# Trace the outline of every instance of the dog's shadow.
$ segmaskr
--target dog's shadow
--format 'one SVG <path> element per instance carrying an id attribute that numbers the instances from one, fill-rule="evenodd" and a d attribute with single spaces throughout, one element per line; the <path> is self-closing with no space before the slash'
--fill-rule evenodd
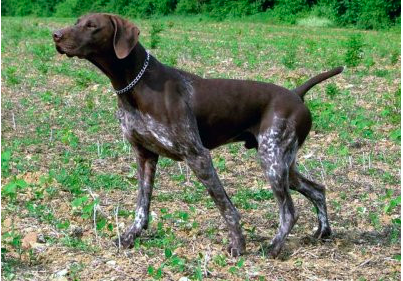
<path id="1" fill-rule="evenodd" d="M 356 246 L 388 246 L 400 239 L 401 232 L 400 228 L 395 228 L 397 227 L 391 224 L 385 226 L 379 230 L 368 231 L 352 230 L 343 230 L 341 231 L 335 230 L 330 238 L 320 239 L 315 238 L 311 235 L 307 235 L 303 237 L 298 237 L 297 235 L 288 237 L 284 247 L 277 259 L 285 261 L 290 260 L 300 252 L 304 252 L 316 249 L 330 249 L 332 248 L 337 251 L 347 252 L 352 250 Z M 267 253 L 271 238 L 265 236 L 253 235 L 253 237 L 248 237 L 250 242 L 261 245 L 258 253 L 249 252 L 248 254 L 265 256 Z"/>

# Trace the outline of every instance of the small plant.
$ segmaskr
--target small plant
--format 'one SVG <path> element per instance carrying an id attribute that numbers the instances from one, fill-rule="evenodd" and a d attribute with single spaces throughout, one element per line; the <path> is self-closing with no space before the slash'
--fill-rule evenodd
<path id="1" fill-rule="evenodd" d="M 400 52 L 396 51 L 393 51 L 391 54 L 390 58 L 390 62 L 393 66 L 394 65 L 398 62 L 400 56 Z"/>
<path id="2" fill-rule="evenodd" d="M 400 143 L 401 139 L 401 131 L 399 127 L 398 129 L 392 131 L 392 133 L 391 131 L 389 135 L 392 140 L 396 142 Z"/>
<path id="3" fill-rule="evenodd" d="M 240 258 L 236 263 L 236 265 L 229 268 L 229 272 L 232 274 L 237 274 L 242 267 L 244 263 L 244 258 Z"/>
<path id="4" fill-rule="evenodd" d="M 17 67 L 15 66 L 10 66 L 6 68 L 5 68 L 3 72 L 5 77 L 6 83 L 10 85 L 16 85 L 21 83 L 21 79 L 18 74 L 19 72 Z"/>
<path id="5" fill-rule="evenodd" d="M 386 213 L 390 214 L 395 208 L 401 204 L 401 196 L 399 196 L 393 199 L 390 199 L 388 203 L 387 201 L 387 204 L 384 209 L 385 213 Z"/>
<path id="6" fill-rule="evenodd" d="M 335 83 L 331 83 L 326 86 L 326 94 L 330 97 L 332 98 L 333 97 L 340 94 L 340 90 L 338 89 L 336 84 Z"/>
<path id="7" fill-rule="evenodd" d="M 370 212 L 369 214 L 369 218 L 372 225 L 375 229 L 379 229 L 381 225 L 380 222 L 378 214 L 374 212 Z"/>
<path id="8" fill-rule="evenodd" d="M 297 54 L 296 53 L 296 49 L 294 48 L 288 48 L 286 51 L 285 55 L 282 57 L 281 61 L 284 66 L 290 69 L 294 69 L 296 66 L 296 58 Z"/>
<path id="9" fill-rule="evenodd" d="M 154 268 L 154 266 L 150 265 L 147 270 L 147 273 L 154 279 L 158 280 L 162 278 L 163 276 L 163 269 L 162 267 Z"/>
<path id="10" fill-rule="evenodd" d="M 10 182 L 3 186 L 1 194 L 1 197 L 6 197 L 10 198 L 11 201 L 14 201 L 16 198 L 19 191 L 27 187 L 28 185 L 24 180 L 20 179 L 14 179 L 10 181 Z"/>
<path id="11" fill-rule="evenodd" d="M 160 43 L 161 39 L 160 35 L 158 34 L 160 33 L 164 30 L 164 26 L 161 24 L 157 23 L 153 23 L 151 27 L 150 36 L 151 38 L 150 47 L 153 49 L 157 48 L 157 45 Z"/>
<path id="12" fill-rule="evenodd" d="M 347 48 L 345 55 L 345 62 L 347 66 L 354 67 L 358 66 L 360 63 L 363 57 L 363 50 L 364 44 L 361 35 L 357 34 L 352 34 L 347 42 Z"/>
<path id="13" fill-rule="evenodd" d="M 3 233 L 1 238 L 2 246 L 1 251 L 2 261 L 7 260 L 5 259 L 5 255 L 8 251 L 6 246 L 13 248 L 19 254 L 20 260 L 22 255 L 23 250 L 21 246 L 22 244 L 22 240 L 21 242 L 22 236 L 18 233 L 13 230 L 13 231 Z"/>
<path id="14" fill-rule="evenodd" d="M 168 60 L 167 61 L 168 65 L 172 66 L 176 66 L 177 64 L 177 56 L 174 54 L 170 54 L 172 55 L 168 56 Z"/>
<path id="15" fill-rule="evenodd" d="M 227 264 L 226 258 L 225 255 L 221 254 L 219 255 L 217 255 L 213 257 L 213 262 L 217 265 L 221 267 L 225 267 Z"/>
<path id="16" fill-rule="evenodd" d="M 224 159 L 221 155 L 218 159 L 214 159 L 214 166 L 221 172 L 226 170 L 226 166 L 225 157 Z"/>
<path id="17" fill-rule="evenodd" d="M 58 131 L 57 135 L 61 142 L 74 148 L 78 146 L 78 143 L 79 139 L 71 130 L 65 129 L 64 130 Z"/>
<path id="18" fill-rule="evenodd" d="M 1 153 L 1 172 L 3 177 L 7 177 L 9 176 L 10 164 L 11 156 L 11 152 L 10 150 L 6 150 Z"/>

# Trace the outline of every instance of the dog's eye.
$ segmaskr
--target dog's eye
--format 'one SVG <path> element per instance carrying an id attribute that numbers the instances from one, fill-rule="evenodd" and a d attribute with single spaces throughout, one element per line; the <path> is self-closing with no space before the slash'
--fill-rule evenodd
<path id="1" fill-rule="evenodd" d="M 88 28 L 96 28 L 96 25 L 94 23 L 90 22 L 88 22 L 85 26 Z"/>

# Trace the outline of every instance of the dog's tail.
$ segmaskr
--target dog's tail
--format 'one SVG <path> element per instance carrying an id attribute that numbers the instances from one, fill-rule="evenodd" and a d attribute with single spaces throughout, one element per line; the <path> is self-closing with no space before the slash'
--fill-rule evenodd
<path id="1" fill-rule="evenodd" d="M 310 79 L 302 85 L 298 87 L 293 90 L 292 91 L 303 99 L 304 95 L 314 86 L 319 83 L 329 78 L 341 73 L 344 69 L 344 68 L 345 67 L 342 66 L 335 68 L 327 72 L 322 73 Z"/>

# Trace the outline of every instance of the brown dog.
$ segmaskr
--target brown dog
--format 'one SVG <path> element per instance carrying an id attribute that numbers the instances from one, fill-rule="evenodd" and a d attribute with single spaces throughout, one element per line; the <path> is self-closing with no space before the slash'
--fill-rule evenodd
<path id="1" fill-rule="evenodd" d="M 303 95 L 317 83 L 342 72 L 342 67 L 318 75 L 292 91 L 270 83 L 224 79 L 206 79 L 162 64 L 149 54 L 138 41 L 140 32 L 135 25 L 117 16 L 108 14 L 90 14 L 80 18 L 75 25 L 54 32 L 53 37 L 59 53 L 86 59 L 90 61 L 109 77 L 116 90 L 121 126 L 125 136 L 137 152 L 139 189 L 135 220 L 120 239 L 122 246 L 129 247 L 133 244 L 133 240 L 147 227 L 150 202 L 157 162 L 159 155 L 186 162 L 200 181 L 204 184 L 226 222 L 230 237 L 229 251 L 234 257 L 245 252 L 245 241 L 240 225 L 240 215 L 228 197 L 217 175 L 212 163 L 209 150 L 230 142 L 245 142 L 245 148 L 257 148 L 263 169 L 278 202 L 280 218 L 280 227 L 269 248 L 269 253 L 273 258 L 278 255 L 288 235 L 298 218 L 288 188 L 296 190 L 306 196 L 315 206 L 317 210 L 319 225 L 315 237 L 326 237 L 332 233 L 328 221 L 324 187 L 307 179 L 297 172 L 295 165 L 297 150 L 301 147 L 311 128 L 311 114 L 303 102 Z"/>

